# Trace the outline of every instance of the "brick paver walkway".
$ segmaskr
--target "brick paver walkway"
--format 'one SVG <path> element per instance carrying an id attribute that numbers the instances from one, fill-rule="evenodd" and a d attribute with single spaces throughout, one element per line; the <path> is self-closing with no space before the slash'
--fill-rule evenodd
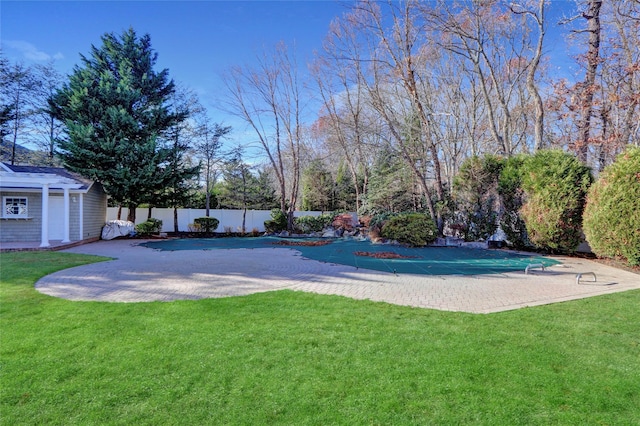
<path id="1" fill-rule="evenodd" d="M 125 302 L 164 301 L 237 296 L 282 289 L 339 295 L 357 299 L 366 299 L 416 307 L 476 313 L 488 313 L 571 300 L 640 288 L 640 275 L 582 259 L 559 257 L 561 264 L 526 275 L 522 272 L 475 276 L 435 276 L 404 274 L 399 275 L 319 262 L 303 258 L 298 251 L 287 248 L 275 248 L 228 250 L 158 251 L 138 246 L 141 241 L 112 240 L 93 243 L 69 249 L 64 251 L 112 257 L 116 260 L 86 265 L 57 272 L 43 278 L 36 283 L 36 289 L 45 294 L 71 300 Z M 576 274 L 582 272 L 595 272 L 598 281 L 587 285 L 576 284 Z"/>

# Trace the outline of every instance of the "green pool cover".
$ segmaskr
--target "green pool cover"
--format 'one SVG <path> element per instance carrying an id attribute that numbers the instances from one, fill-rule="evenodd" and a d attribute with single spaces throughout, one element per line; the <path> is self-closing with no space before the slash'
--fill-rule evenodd
<path id="1" fill-rule="evenodd" d="M 334 239 L 328 244 L 319 246 L 281 245 L 286 243 L 295 244 L 301 242 L 318 241 L 318 239 L 308 239 L 266 237 L 248 238 L 237 238 L 179 239 L 152 241 L 140 244 L 149 248 L 166 251 L 185 250 L 204 250 L 256 248 L 290 248 L 300 251 L 304 257 L 322 262 L 339 264 L 374 270 L 396 273 L 435 275 L 468 275 L 493 274 L 516 271 L 524 271 L 528 264 L 543 264 L 545 267 L 560 263 L 552 259 L 500 250 L 490 250 L 453 247 L 435 247 L 413 248 L 384 244 L 373 244 L 369 242 L 350 239 Z M 376 253 L 386 256 L 390 253 L 404 257 L 400 259 L 390 259 L 371 257 Z"/>

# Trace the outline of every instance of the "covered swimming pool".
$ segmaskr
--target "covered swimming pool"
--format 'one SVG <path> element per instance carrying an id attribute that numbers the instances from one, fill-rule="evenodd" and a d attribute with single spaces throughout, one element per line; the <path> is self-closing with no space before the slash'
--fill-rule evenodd
<path id="1" fill-rule="evenodd" d="M 374 244 L 370 242 L 351 239 L 320 239 L 264 237 L 231 237 L 227 238 L 175 239 L 151 241 L 140 244 L 151 249 L 166 251 L 187 250 L 215 250 L 271 248 L 288 248 L 300 251 L 303 257 L 323 262 L 352 266 L 358 268 L 402 274 L 443 275 L 471 275 L 494 274 L 518 271 L 524 271 L 529 264 L 541 264 L 546 267 L 560 263 L 554 259 L 503 250 L 491 250 L 457 247 L 430 247 L 416 248 L 385 244 Z"/>

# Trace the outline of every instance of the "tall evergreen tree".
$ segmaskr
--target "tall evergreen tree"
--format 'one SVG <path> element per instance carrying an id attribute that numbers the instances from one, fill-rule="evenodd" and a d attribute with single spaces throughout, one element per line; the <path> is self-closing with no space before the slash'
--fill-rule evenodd
<path id="1" fill-rule="evenodd" d="M 356 192 L 352 177 L 347 168 L 345 162 L 341 162 L 337 168 L 334 187 L 334 197 L 332 210 L 340 209 L 349 211 L 353 211 L 357 210 L 356 204 Z"/>
<path id="2" fill-rule="evenodd" d="M 258 170 L 258 174 L 256 178 L 257 186 L 256 201 L 255 208 L 259 210 L 271 210 L 279 207 L 279 200 L 274 185 L 272 177 L 267 168 L 262 168 Z"/>
<path id="3" fill-rule="evenodd" d="M 379 153 L 373 166 L 366 201 L 365 210 L 368 214 L 383 212 L 398 212 L 416 210 L 415 193 L 411 172 L 401 158 L 390 147 L 385 147 Z"/>
<path id="4" fill-rule="evenodd" d="M 321 160 L 316 159 L 311 162 L 303 172 L 302 177 L 302 210 L 311 211 L 315 210 L 326 211 L 333 210 L 333 191 L 334 183 L 331 174 L 327 169 Z"/>
<path id="5" fill-rule="evenodd" d="M 81 55 L 81 65 L 76 66 L 67 83 L 50 100 L 67 128 L 67 138 L 60 140 L 61 155 L 66 167 L 101 183 L 114 201 L 129 208 L 128 220 L 135 221 L 135 209 L 150 194 L 163 187 L 171 184 L 172 174 L 167 172 L 167 165 L 171 162 L 172 148 L 162 146 L 168 135 L 168 131 L 187 118 L 187 113 L 174 111 L 170 107 L 169 101 L 175 90 L 174 81 L 170 80 L 167 68 L 157 73 L 154 69 L 158 56 L 152 49 L 149 34 L 139 37 L 133 29 L 129 29 L 120 36 L 109 33 L 102 36 L 102 47 L 91 46 L 90 56 Z"/>

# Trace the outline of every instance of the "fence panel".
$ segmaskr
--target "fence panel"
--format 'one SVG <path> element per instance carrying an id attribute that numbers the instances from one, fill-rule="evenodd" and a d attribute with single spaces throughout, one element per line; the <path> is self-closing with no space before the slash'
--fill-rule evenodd
<path id="1" fill-rule="evenodd" d="M 216 232 L 240 232 L 242 225 L 243 210 L 210 210 L 210 216 L 217 218 L 220 222 Z M 264 221 L 271 219 L 271 210 L 247 210 L 245 220 L 245 228 L 246 232 L 251 232 L 254 228 L 261 232 L 265 232 Z M 194 223 L 194 219 L 205 216 L 206 209 L 178 209 L 178 232 L 185 232 L 189 230 L 189 225 Z M 162 232 L 174 232 L 174 210 L 170 208 L 152 208 L 151 217 L 162 220 L 163 223 Z M 138 208 L 136 211 L 136 225 L 147 220 L 149 209 L 145 208 Z M 298 211 L 294 212 L 295 217 L 306 216 L 318 216 L 326 212 L 314 211 Z M 107 220 L 116 220 L 118 208 L 110 206 L 107 210 Z M 126 220 L 128 213 L 128 208 L 122 208 L 121 217 Z M 357 220 L 357 214 L 351 213 L 354 219 L 355 224 Z"/>

